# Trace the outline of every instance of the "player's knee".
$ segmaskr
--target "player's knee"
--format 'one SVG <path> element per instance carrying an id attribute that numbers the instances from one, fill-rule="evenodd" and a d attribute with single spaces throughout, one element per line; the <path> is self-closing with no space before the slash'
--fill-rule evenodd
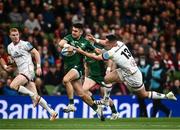
<path id="1" fill-rule="evenodd" d="M 65 77 L 63 79 L 63 83 L 64 85 L 68 83 L 69 82 L 70 82 L 69 78 Z"/>
<path id="2" fill-rule="evenodd" d="M 108 77 L 105 76 L 104 79 L 104 83 L 108 84 L 111 83 L 108 78 Z"/>
<path id="3" fill-rule="evenodd" d="M 11 89 L 18 90 L 18 87 L 20 87 L 16 85 L 12 83 L 11 82 L 10 87 Z"/>

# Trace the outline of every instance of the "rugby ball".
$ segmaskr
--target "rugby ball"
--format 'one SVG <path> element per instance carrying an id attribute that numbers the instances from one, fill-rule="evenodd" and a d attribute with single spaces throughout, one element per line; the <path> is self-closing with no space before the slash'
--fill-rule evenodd
<path id="1" fill-rule="evenodd" d="M 76 50 L 71 51 L 70 52 L 68 47 L 67 46 L 65 49 L 64 47 L 61 51 L 61 54 L 64 56 L 71 56 L 75 54 L 76 52 Z"/>

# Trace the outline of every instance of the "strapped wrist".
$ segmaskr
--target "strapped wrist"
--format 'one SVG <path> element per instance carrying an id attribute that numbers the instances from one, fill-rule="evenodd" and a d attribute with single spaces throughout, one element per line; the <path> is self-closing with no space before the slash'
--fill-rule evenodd
<path id="1" fill-rule="evenodd" d="M 107 67 L 106 71 L 111 71 L 111 67 Z"/>
<path id="2" fill-rule="evenodd" d="M 100 41 L 100 39 L 95 39 L 96 43 L 99 43 Z"/>
<path id="3" fill-rule="evenodd" d="M 41 68 L 41 64 L 37 64 L 37 66 L 36 64 L 37 68 Z"/>

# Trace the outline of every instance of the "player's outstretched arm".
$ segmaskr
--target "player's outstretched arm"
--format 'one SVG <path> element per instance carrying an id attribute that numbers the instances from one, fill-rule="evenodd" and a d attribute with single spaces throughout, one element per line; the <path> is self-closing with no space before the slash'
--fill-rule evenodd
<path id="1" fill-rule="evenodd" d="M 98 39 L 97 39 L 91 34 L 87 34 L 87 36 L 88 40 L 89 40 L 102 45 L 105 46 L 106 46 L 106 40 Z"/>
<path id="2" fill-rule="evenodd" d="M 84 51 L 80 48 L 75 48 L 76 51 L 88 57 L 92 58 L 96 60 L 103 60 L 102 55 L 103 54 L 96 55 L 92 53 L 87 53 L 89 52 Z"/>
<path id="3" fill-rule="evenodd" d="M 35 58 L 37 70 L 36 68 L 36 73 L 39 77 L 42 73 L 41 66 L 41 60 L 39 52 L 34 48 L 31 50 L 31 54 L 33 54 Z"/>

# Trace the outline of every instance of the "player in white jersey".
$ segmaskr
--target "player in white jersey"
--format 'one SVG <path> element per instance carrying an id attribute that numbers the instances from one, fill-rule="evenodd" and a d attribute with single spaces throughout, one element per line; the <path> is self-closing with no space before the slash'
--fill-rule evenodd
<path id="1" fill-rule="evenodd" d="M 9 44 L 7 49 L 10 57 L 9 58 L 13 60 L 16 63 L 18 71 L 18 75 L 14 78 L 10 85 L 11 88 L 23 94 L 29 95 L 32 99 L 34 107 L 39 103 L 39 104 L 49 112 L 51 116 L 50 120 L 52 120 L 56 119 L 57 115 L 57 113 L 51 108 L 49 106 L 45 100 L 41 97 L 38 95 L 37 90 L 35 84 L 33 80 L 35 76 L 34 71 L 34 65 L 32 61 L 32 55 L 34 55 L 37 66 L 36 73 L 39 77 L 41 75 L 42 71 L 41 69 L 40 58 L 39 52 L 28 42 L 26 41 L 20 40 L 19 32 L 17 28 L 11 28 L 10 31 L 10 38 L 12 42 Z M 5 66 L 4 69 L 8 68 L 10 66 L 4 65 Z M 26 85 L 26 87 L 23 86 Z"/>
<path id="2" fill-rule="evenodd" d="M 109 50 L 103 53 L 104 54 L 94 55 L 83 50 L 79 48 L 76 48 L 77 51 L 82 54 L 91 58 L 98 60 L 107 60 L 111 59 L 113 62 L 117 64 L 117 69 L 114 70 L 105 76 L 104 81 L 105 83 L 110 84 L 108 83 L 122 82 L 126 82 L 128 87 L 138 96 L 142 98 L 162 99 L 166 99 L 177 100 L 173 93 L 171 92 L 164 94 L 158 93 L 154 91 L 146 91 L 143 82 L 142 75 L 136 64 L 134 59 L 127 46 L 122 42 L 117 40 L 116 36 L 112 34 L 111 35 L 107 35 L 105 40 L 96 39 L 96 42 L 100 43 L 105 46 Z"/>

